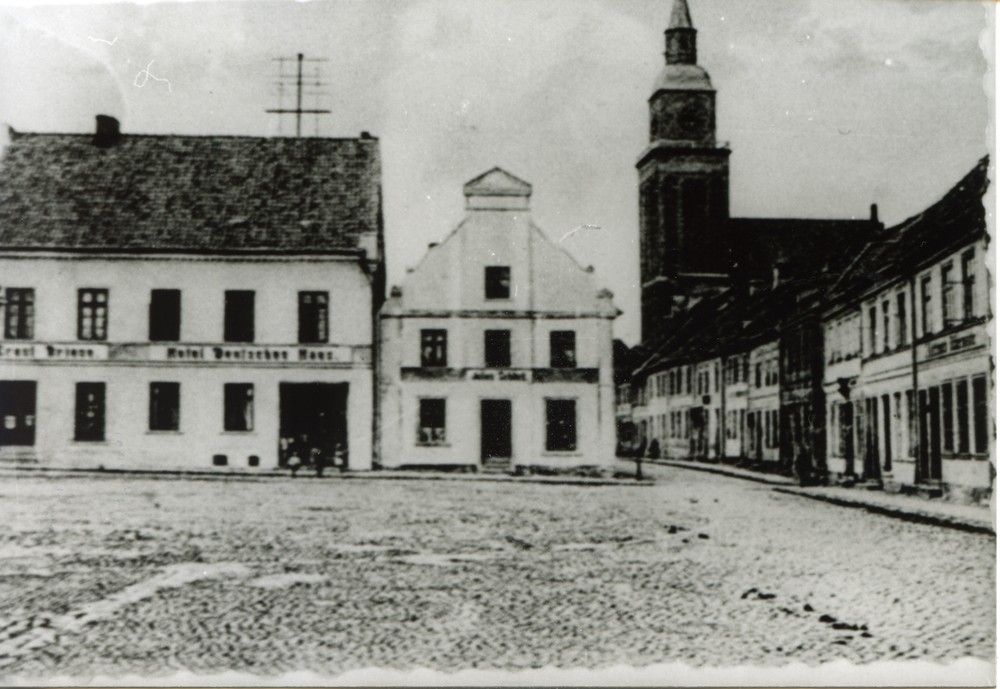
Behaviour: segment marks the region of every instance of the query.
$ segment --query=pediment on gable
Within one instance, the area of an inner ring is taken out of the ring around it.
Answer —
[[[498,167],[495,167],[470,181],[465,184],[463,188],[465,196],[512,196],[527,197],[531,195],[532,188],[530,184],[509,173]]]

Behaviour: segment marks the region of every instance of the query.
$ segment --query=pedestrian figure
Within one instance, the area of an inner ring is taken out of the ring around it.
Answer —
[[[315,447],[311,449],[311,459],[314,465],[316,472],[316,478],[322,478],[326,463],[326,453]]]
[[[636,480],[642,480],[642,473],[641,464],[646,451],[646,438],[643,436],[635,453],[636,471]]]
[[[649,446],[648,456],[653,459],[660,459],[660,447],[658,441],[658,439],[654,438]]]
[[[334,451],[334,463],[339,469],[341,473],[345,472],[347,468],[347,458],[346,449],[342,443],[337,442]]]
[[[292,477],[295,478],[298,470],[302,467],[302,460],[298,455],[293,449],[293,452],[287,461],[287,465],[291,472]]]

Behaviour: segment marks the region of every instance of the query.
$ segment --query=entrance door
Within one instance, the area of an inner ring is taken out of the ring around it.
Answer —
[[[347,422],[346,415],[349,383],[279,383],[280,408],[279,447],[279,467],[287,466],[288,458],[295,453],[304,465],[312,463],[318,454],[330,465],[338,455],[346,462],[348,447]]]
[[[942,475],[941,446],[941,439],[940,390],[938,386],[930,387],[929,394],[927,426],[929,431],[929,464],[927,478],[932,481],[937,481],[941,479]]]
[[[854,446],[854,407],[852,402],[848,402],[840,405],[839,409],[840,417],[840,424],[841,444],[843,451],[845,462],[845,474],[849,476],[855,476]]]
[[[510,400],[496,399],[481,400],[481,458],[483,470],[501,472],[509,469],[512,452],[511,430],[512,404]]]
[[[0,381],[0,446],[33,446],[35,442],[36,398],[36,381]]]

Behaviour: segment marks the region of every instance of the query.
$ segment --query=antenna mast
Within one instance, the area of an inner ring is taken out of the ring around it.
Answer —
[[[284,70],[284,62],[290,58],[278,58],[274,60],[280,63],[279,71],[280,71],[278,84],[279,88],[279,108],[265,110],[269,113],[279,114],[296,114],[296,137],[301,137],[301,115],[306,114],[330,114],[330,110],[317,108],[311,109],[303,109],[302,105],[303,93],[303,62],[325,62],[327,59],[305,59],[303,53],[298,53],[297,58],[297,75],[285,75]],[[295,78],[296,94],[296,105],[294,109],[285,109],[283,101],[284,87],[291,78]],[[325,85],[320,82],[317,67],[316,81],[306,85],[318,87]],[[306,95],[317,95],[327,95],[323,92],[318,90]],[[317,133],[318,131],[318,116],[317,118]]]

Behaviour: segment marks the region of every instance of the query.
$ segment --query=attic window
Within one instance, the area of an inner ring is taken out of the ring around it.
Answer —
[[[510,299],[510,268],[507,266],[487,266],[485,269],[485,299]]]

